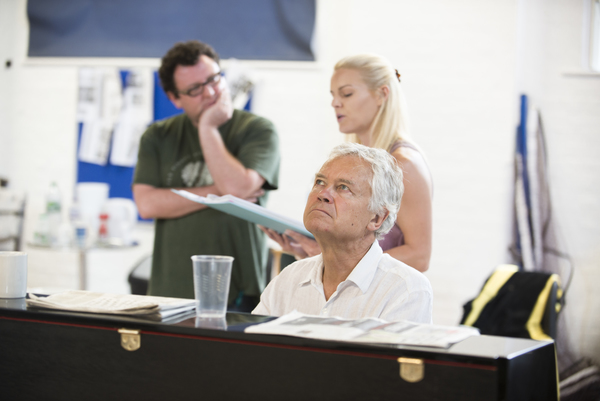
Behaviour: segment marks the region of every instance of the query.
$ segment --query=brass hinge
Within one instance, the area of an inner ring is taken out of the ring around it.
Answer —
[[[412,383],[421,381],[424,376],[424,364],[422,359],[399,357],[398,361],[400,368],[399,374],[401,378],[408,382]]]
[[[118,330],[121,335],[121,345],[125,350],[130,351],[135,351],[140,348],[141,344],[140,330],[132,330],[123,328]]]

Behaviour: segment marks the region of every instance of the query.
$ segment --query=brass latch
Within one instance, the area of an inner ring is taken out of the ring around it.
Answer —
[[[422,359],[399,357],[398,361],[400,368],[399,374],[401,378],[408,382],[412,383],[421,381],[424,376],[424,364]]]
[[[117,331],[121,334],[121,345],[125,350],[130,351],[135,351],[140,348],[141,344],[140,330],[134,330],[126,329],[122,328]]]

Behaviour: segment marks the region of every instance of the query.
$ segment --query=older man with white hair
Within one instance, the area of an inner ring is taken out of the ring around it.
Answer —
[[[305,314],[351,318],[375,317],[389,321],[406,320],[423,323],[431,323],[432,303],[432,290],[428,279],[420,272],[384,253],[376,240],[389,231],[395,222],[403,191],[402,172],[391,155],[386,151],[351,143],[346,143],[335,147],[315,178],[314,185],[309,195],[304,214],[304,225],[314,236],[322,251],[320,255],[298,261],[284,269],[265,289],[253,314],[280,316],[295,310]]]

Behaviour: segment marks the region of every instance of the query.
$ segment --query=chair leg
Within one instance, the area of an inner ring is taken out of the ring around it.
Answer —
[[[278,275],[280,273],[281,269],[281,260],[282,250],[270,249],[269,252],[270,252],[272,256],[271,272],[270,278],[272,279]]]

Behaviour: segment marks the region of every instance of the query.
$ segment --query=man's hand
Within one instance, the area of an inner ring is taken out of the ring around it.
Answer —
[[[206,108],[202,113],[199,119],[199,139],[203,155],[218,191],[223,194],[230,194],[243,199],[251,199],[256,198],[255,193],[262,188],[265,181],[257,172],[246,167],[229,152],[218,129],[219,126],[231,119],[233,112],[233,108],[230,96],[224,80],[222,78],[217,89],[207,86],[205,91],[216,91],[207,93],[215,94],[215,102]]]
[[[244,199],[252,203],[257,203],[259,197],[263,196],[265,193],[266,192],[262,189],[259,189],[253,193],[246,198]]]
[[[271,229],[259,225],[259,228],[271,239],[278,243],[285,252],[292,254],[298,259],[315,256],[321,253],[321,249],[316,241],[296,232],[290,230],[286,230],[283,235]]]
[[[200,115],[198,123],[198,127],[200,127],[200,132],[204,131],[208,128],[217,128],[229,120],[233,114],[233,107],[230,94],[225,79],[222,77],[219,83],[217,91],[215,91],[215,102],[204,110]]]

